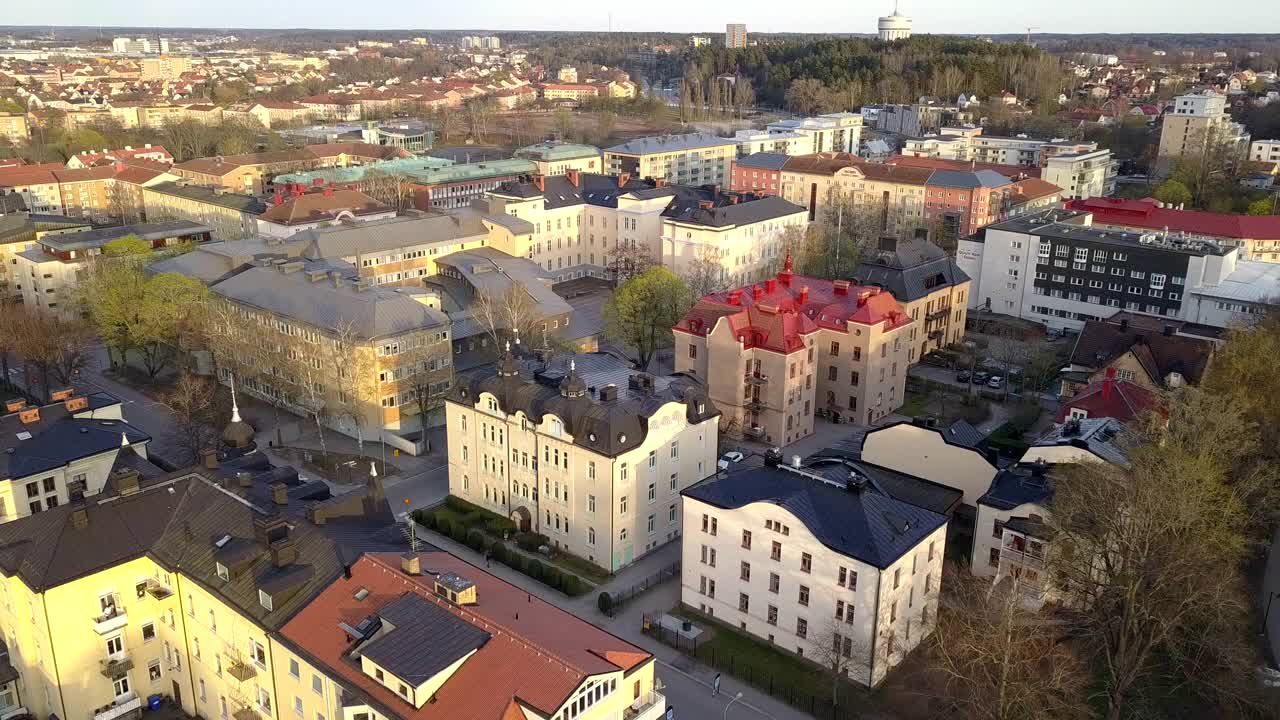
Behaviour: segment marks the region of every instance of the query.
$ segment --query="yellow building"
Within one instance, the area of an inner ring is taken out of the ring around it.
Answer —
[[[0,113],[0,138],[3,138],[16,145],[26,143],[29,135],[29,130],[26,115],[22,113]]]
[[[177,80],[181,74],[192,70],[192,59],[189,57],[162,55],[161,56],[144,58],[141,62],[140,78],[144,81],[155,80]]]
[[[211,188],[194,185],[188,180],[179,180],[174,182],[164,182],[141,188],[142,205],[148,220],[154,222],[169,220],[187,220],[211,227],[214,239],[237,240],[257,235],[258,218],[266,209],[265,204],[256,197],[234,193],[222,188]]]

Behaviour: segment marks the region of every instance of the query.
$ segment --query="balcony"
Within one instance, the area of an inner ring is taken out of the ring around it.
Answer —
[[[1006,562],[1029,569],[1040,571],[1044,568],[1043,550],[1035,551],[1029,551],[1022,547],[1011,544],[1005,544],[1001,549],[1001,562]]]
[[[100,707],[93,712],[93,720],[115,720],[141,708],[143,703],[141,697],[132,694],[118,698],[110,704]]]
[[[750,438],[759,440],[765,436],[765,431],[763,427],[758,425],[754,425],[744,429],[744,435]]]
[[[93,619],[94,630],[99,634],[103,635],[123,628],[128,622],[128,617],[126,611],[112,606],[106,610],[103,614]]]
[[[111,679],[115,679],[123,676],[134,668],[132,658],[125,653],[121,652],[110,655],[106,658],[100,660],[100,671],[103,676]]]
[[[765,374],[757,372],[753,372],[747,374],[744,378],[744,382],[751,385],[766,385],[769,381],[769,377]]]
[[[147,580],[146,589],[147,593],[151,595],[154,599],[161,600],[168,598],[173,594],[172,590],[167,586],[154,579]]]
[[[623,711],[623,720],[657,720],[661,718],[666,708],[666,700],[663,694],[656,691],[652,691],[641,696]]]
[[[231,713],[234,720],[261,720],[261,718],[257,711],[247,706]]]
[[[933,312],[926,315],[926,322],[929,323],[946,320],[949,316],[952,309],[948,307]]]
[[[753,412],[759,412],[767,409],[766,403],[757,398],[744,400],[744,408]]]
[[[255,665],[235,658],[228,658],[230,662],[226,671],[239,682],[244,682],[256,677],[257,670]]]

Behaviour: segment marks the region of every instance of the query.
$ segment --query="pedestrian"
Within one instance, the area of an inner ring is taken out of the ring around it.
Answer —
[[[675,718],[674,706],[668,706],[665,713],[665,720],[674,720]]]
[[[713,697],[718,696],[720,688],[722,675],[719,673],[717,673],[714,678],[712,683],[713,691]]]

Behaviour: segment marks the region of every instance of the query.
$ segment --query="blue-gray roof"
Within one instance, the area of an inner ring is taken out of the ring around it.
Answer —
[[[979,187],[995,188],[1008,186],[1012,183],[1008,178],[992,170],[965,171],[935,170],[929,180],[929,185],[962,189],[971,189]]]
[[[948,521],[943,515],[895,499],[879,492],[873,486],[864,485],[858,490],[847,489],[808,473],[781,467],[764,466],[744,469],[721,476],[716,476],[686,489],[682,495],[725,509],[737,509],[756,502],[772,503],[786,510],[803,523],[816,538],[831,550],[883,569],[888,567]]]
[[[605,152],[632,155],[678,152],[727,145],[737,145],[733,139],[705,133],[692,133],[690,134],[656,136],[637,139],[608,148]]]
[[[18,411],[0,417],[0,475],[3,479],[18,479],[60,468],[71,462],[120,448],[125,437],[130,444],[150,441],[149,435],[124,421],[89,417],[77,417],[67,411],[64,403],[55,403],[39,407],[39,420],[23,423]],[[80,414],[120,402],[112,396],[102,393],[89,396],[89,405]]]
[[[781,153],[761,152],[757,152],[736,160],[737,166],[773,170],[781,170],[789,158],[789,156]]]
[[[409,592],[381,609],[377,614],[382,623],[381,632],[359,649],[360,654],[392,674],[416,687],[482,646],[490,639],[490,634],[415,593]]]
[[[979,499],[979,504],[1006,510],[1011,510],[1021,505],[1029,503],[1042,504],[1052,497],[1052,487],[1046,483],[1045,478],[1037,476],[1028,470],[1020,468],[1003,470],[997,473],[988,492]]]

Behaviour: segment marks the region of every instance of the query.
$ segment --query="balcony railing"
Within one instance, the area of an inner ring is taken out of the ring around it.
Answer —
[[[112,632],[125,626],[128,622],[127,612],[123,609],[112,606],[106,610],[103,614],[93,618],[94,631],[101,635]]]
[[[1030,569],[1041,570],[1044,566],[1044,559],[1042,553],[1036,554],[1010,546],[1006,546],[1001,549],[1001,558],[1010,562]]]
[[[753,385],[763,385],[769,382],[769,378],[768,375],[758,372],[753,372],[747,374],[744,378],[744,382]]]
[[[147,585],[146,590],[152,597],[158,600],[162,600],[172,596],[173,592],[169,587],[153,579],[147,581]]]
[[[257,670],[255,665],[235,658],[230,658],[230,663],[228,667],[228,673],[238,681],[243,682],[253,678],[257,675]]]
[[[130,695],[119,697],[109,705],[102,706],[94,711],[93,720],[114,720],[121,717],[142,707],[142,698],[135,695],[131,694]]]
[[[748,410],[758,412],[767,409],[765,403],[758,399],[747,399],[744,403],[744,407]]]
[[[133,669],[133,660],[125,652],[111,654],[106,658],[100,660],[100,671],[103,676],[112,679],[121,677]]]
[[[666,697],[657,691],[650,691],[634,701],[630,706],[623,710],[623,720],[659,720],[666,708]]]
[[[256,711],[250,707],[243,707],[233,712],[232,717],[236,720],[261,720],[261,718],[257,711]]]

